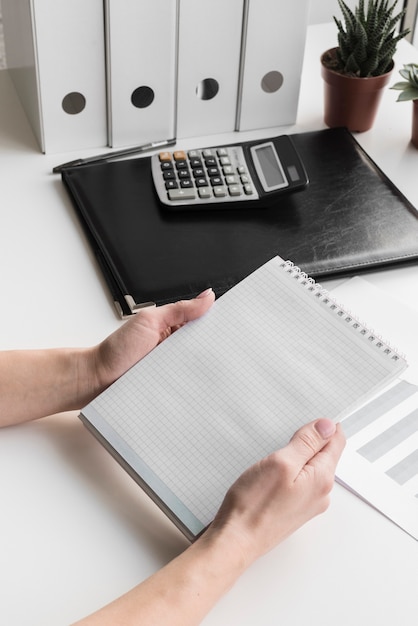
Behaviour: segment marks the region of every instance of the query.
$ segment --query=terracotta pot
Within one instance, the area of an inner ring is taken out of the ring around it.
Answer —
[[[332,52],[335,48],[324,53],[321,57],[322,76],[324,80],[324,120],[328,127],[346,126],[350,131],[363,132],[370,129],[373,125],[384,88],[388,82],[393,68],[393,62],[391,69],[386,73],[380,76],[364,78],[346,76],[328,68],[323,63],[323,58]]]
[[[412,102],[413,106],[412,117],[412,127],[411,142],[418,150],[418,100],[413,100]]]

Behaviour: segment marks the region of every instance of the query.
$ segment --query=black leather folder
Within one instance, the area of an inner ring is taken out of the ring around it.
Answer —
[[[169,212],[159,204],[152,183],[149,157],[87,165],[64,169],[62,178],[99,262],[120,314],[129,316],[146,303],[161,304],[183,298],[191,298],[210,285],[218,296],[275,255],[291,260],[315,279],[354,274],[418,260],[418,212],[369,157],[346,129],[340,128],[291,135],[304,163],[310,182],[304,190],[282,195],[274,205],[255,209],[203,210],[199,212]]]

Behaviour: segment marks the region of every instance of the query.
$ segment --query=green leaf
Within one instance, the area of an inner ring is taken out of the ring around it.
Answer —
[[[409,81],[410,75],[409,70],[405,69],[400,69],[402,70],[399,70],[400,75],[408,81]]]
[[[343,0],[337,0],[342,14],[342,20],[334,19],[338,32],[339,57],[341,61],[341,70],[348,72],[353,72],[361,76],[379,76],[387,71],[395,54],[397,42],[408,34],[409,28],[396,34],[396,28],[404,14],[405,10],[395,14],[396,1],[391,0],[366,0],[358,0],[358,6],[352,11]]]
[[[417,88],[409,87],[400,93],[397,99],[397,101],[407,101],[411,100],[418,99],[418,90]]]
[[[402,81],[395,83],[392,87],[391,85],[391,89],[400,90],[404,90],[409,88],[410,86],[409,82],[403,81]]]

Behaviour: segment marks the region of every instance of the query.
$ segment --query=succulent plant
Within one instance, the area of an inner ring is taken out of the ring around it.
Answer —
[[[390,89],[400,90],[401,92],[396,101],[405,101],[418,99],[418,64],[411,63],[409,64],[404,64],[403,69],[399,70],[400,75],[406,80],[400,81],[394,84]]]
[[[352,11],[343,0],[338,0],[345,24],[333,17],[338,29],[338,45],[334,70],[349,75],[361,77],[379,76],[389,71],[396,48],[398,42],[409,33],[409,28],[397,33],[396,28],[404,14],[405,10],[393,15],[396,4],[396,0],[392,2],[388,0],[368,0],[366,9],[365,0],[359,0],[358,6]]]

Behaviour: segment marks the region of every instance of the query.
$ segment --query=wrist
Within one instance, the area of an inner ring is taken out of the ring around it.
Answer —
[[[253,553],[249,535],[241,530],[238,524],[236,525],[230,520],[227,521],[215,519],[214,521],[197,541],[195,545],[200,545],[200,548],[207,551],[216,558],[217,554],[223,563],[227,563],[231,574],[234,579],[241,575],[257,558]]]
[[[98,350],[97,346],[96,347],[83,348],[77,351],[75,360],[76,366],[77,394],[77,408],[81,408],[87,404],[108,387],[110,383],[107,383],[99,365]]]

